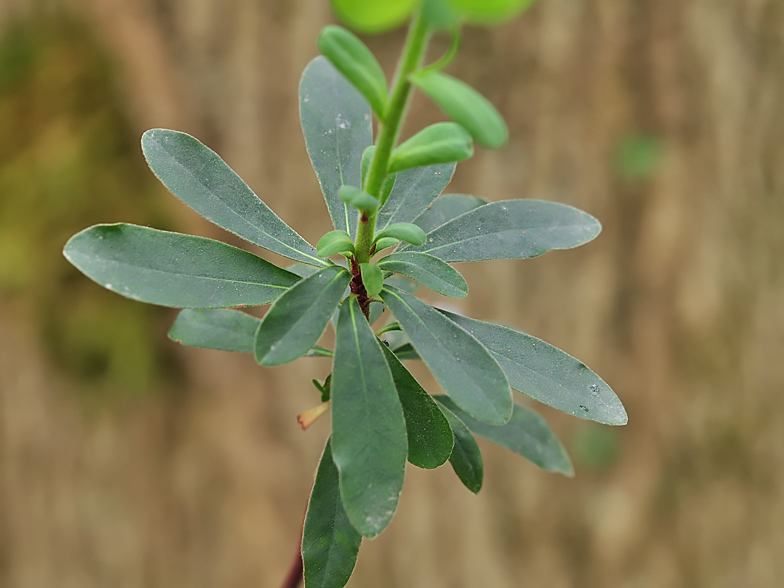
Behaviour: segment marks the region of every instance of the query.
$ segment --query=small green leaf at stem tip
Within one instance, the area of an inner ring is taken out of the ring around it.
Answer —
[[[354,245],[352,239],[345,231],[335,230],[327,233],[321,238],[317,244],[317,251],[319,256],[326,257],[340,253],[354,253]]]
[[[389,226],[377,234],[374,241],[377,242],[385,238],[394,238],[405,242],[415,246],[420,246],[424,244],[426,236],[423,230],[419,227],[411,223],[396,223]]]
[[[497,24],[512,19],[533,5],[536,0],[447,0],[455,12],[459,14],[469,22],[478,24],[489,25]]]
[[[369,296],[373,297],[379,294],[383,286],[383,274],[377,265],[370,263],[360,263],[360,268],[363,284]]]
[[[362,155],[361,164],[361,188],[364,189],[367,175],[376,149],[375,145],[369,145],[364,151]]]
[[[340,199],[344,202],[362,211],[373,211],[378,207],[379,202],[375,197],[353,186],[345,185],[340,187],[338,194]]]
[[[409,80],[424,93],[448,116],[467,130],[478,144],[487,148],[500,148],[508,141],[508,129],[502,117],[491,103],[477,91],[460,80],[439,72],[412,73]]]
[[[321,32],[317,41],[317,45],[320,51],[347,80],[353,84],[368,101],[379,119],[383,119],[387,101],[387,83],[382,69],[375,57],[363,42],[352,33],[341,27],[333,25],[327,25]]]
[[[331,0],[331,6],[338,17],[351,28],[361,33],[375,34],[387,31],[402,25],[410,16],[419,0]]]
[[[392,152],[389,163],[389,172],[397,172],[418,167],[462,161],[469,158],[473,155],[473,141],[471,135],[461,124],[444,122],[430,125],[401,144]]]
[[[390,237],[383,237],[385,238],[378,239],[375,243],[377,252],[387,248],[395,246],[399,243],[399,239]]]

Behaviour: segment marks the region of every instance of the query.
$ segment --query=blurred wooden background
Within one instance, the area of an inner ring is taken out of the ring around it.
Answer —
[[[526,16],[496,29],[467,29],[460,55],[449,71],[485,92],[511,125],[510,145],[462,164],[450,189],[492,199],[539,198],[574,204],[600,218],[603,235],[585,247],[532,260],[463,265],[472,293],[460,306],[473,317],[502,321],[542,338],[584,360],[614,388],[629,410],[629,426],[612,430],[542,409],[576,462],[576,479],[558,478],[485,443],[486,484],[477,498],[460,486],[448,466],[430,473],[410,468],[398,515],[384,536],[364,543],[351,587],[513,588],[784,587],[784,229],[784,4],[778,0],[541,0]],[[164,338],[174,312],[133,303],[101,290],[68,266],[59,252],[68,236],[94,222],[130,221],[221,238],[240,245],[180,205],[146,171],[137,142],[142,130],[158,126],[188,131],[218,151],[267,203],[312,242],[330,228],[300,134],[296,95],[299,74],[316,52],[315,35],[331,19],[326,0],[0,0],[0,585],[8,588],[277,587],[296,548],[301,519],[328,422],[301,433],[293,417],[318,401],[309,379],[327,374],[325,360],[303,359],[292,366],[261,370],[251,358],[178,347]],[[404,31],[366,40],[390,72]],[[412,108],[412,126],[437,120],[440,113],[419,98]],[[433,56],[446,47],[438,38]]]

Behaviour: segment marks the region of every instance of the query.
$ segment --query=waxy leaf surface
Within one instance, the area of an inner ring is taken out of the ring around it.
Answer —
[[[447,263],[430,255],[414,252],[402,252],[391,254],[378,261],[378,267],[383,271],[403,274],[436,292],[448,296],[459,298],[465,297],[468,292],[467,283],[460,273]]]
[[[216,153],[186,133],[163,129],[151,129],[142,135],[142,149],[149,166],[162,183],[179,199],[206,219],[252,243],[283,256],[300,262],[325,267],[326,262],[318,257],[314,248],[274,213]]]
[[[422,388],[413,376],[403,365],[393,352],[384,345],[381,346],[392,374],[405,417],[408,443],[408,460],[418,468],[433,469],[443,464],[451,455],[454,441],[450,425],[446,418],[430,395]]]
[[[253,347],[255,336],[260,320],[243,312],[229,309],[184,309],[178,315],[168,334],[169,338],[188,346],[202,348],[234,352],[253,353]]]
[[[412,222],[428,208],[441,193],[452,178],[456,164],[448,163],[417,168],[406,170],[397,174],[394,186],[389,196],[377,214],[377,221],[376,228],[378,232],[391,224],[403,222]]]
[[[351,276],[343,267],[332,266],[317,272],[301,281],[289,290],[274,303],[263,318],[256,333],[254,348],[255,357],[260,364],[269,366],[284,364],[306,354],[315,344],[321,335],[338,305],[348,285]]]
[[[331,444],[328,440],[319,465],[311,494],[305,519],[302,540],[302,553],[305,585],[309,588],[342,588],[347,582],[355,565],[362,538],[351,524],[344,509],[339,489],[339,475],[332,458]]]
[[[437,310],[404,291],[387,287],[381,292],[381,297],[397,319],[416,350],[445,391],[465,410],[476,417],[489,423],[503,424],[510,418],[512,410],[511,391],[501,368],[484,347],[471,335]]]
[[[436,228],[469,211],[487,204],[486,200],[469,195],[457,194],[444,194],[435,199],[430,206],[415,219],[411,222],[421,227],[427,234]]]
[[[428,233],[425,243],[419,247],[407,245],[402,250],[427,253],[448,262],[476,261],[494,259],[519,259],[536,257],[551,250],[577,247],[595,238],[601,230],[601,225],[594,217],[571,206],[551,202],[534,200],[513,200],[491,203],[465,213]]]
[[[298,281],[299,277],[243,250],[209,239],[126,224],[95,225],[73,236],[65,245],[64,255],[70,262],[91,279],[108,289],[134,300],[177,308],[217,308],[244,305],[259,305],[272,302]]]
[[[439,396],[437,400],[456,415],[472,432],[508,449],[528,459],[536,465],[546,470],[559,472],[569,476],[573,476],[573,469],[565,450],[544,419],[528,408],[515,404],[512,417],[506,424],[499,426],[492,426],[475,419],[460,409],[449,397]]]
[[[505,326],[481,321],[442,311],[445,315],[476,337],[490,352],[504,371],[511,387],[543,403],[577,417],[611,425],[625,425],[629,419],[621,402],[609,386],[583,363],[557,348],[539,339]]]
[[[392,152],[389,162],[389,172],[397,172],[418,167],[462,161],[469,158],[473,155],[473,141],[470,134],[460,125],[454,123],[444,122],[431,125],[422,130],[401,144]]]
[[[338,191],[341,185],[361,186],[360,165],[363,152],[372,142],[372,123],[370,106],[361,94],[323,57],[318,57],[310,62],[303,73],[299,90],[301,123],[308,153],[322,189],[327,206],[335,228],[354,235],[358,213],[354,208],[338,199]]]
[[[333,458],[340,474],[340,489],[346,511],[353,526],[364,536],[375,537],[387,526],[395,511],[403,483],[407,451],[407,434],[403,412],[392,375],[379,342],[362,313],[355,297],[351,295],[341,306],[337,327],[332,377],[332,442]]]
[[[454,438],[454,447],[449,459],[455,473],[464,485],[475,494],[480,491],[483,481],[483,463],[481,452],[475,439],[464,423],[443,403],[439,402],[442,412],[449,422]],[[437,401],[444,396],[435,396]]]

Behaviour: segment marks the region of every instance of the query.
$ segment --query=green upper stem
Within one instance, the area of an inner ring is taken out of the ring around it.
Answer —
[[[387,108],[383,118],[379,123],[379,129],[375,152],[365,181],[365,192],[379,198],[387,173],[389,159],[396,143],[411,94],[412,86],[408,78],[419,66],[423,58],[429,35],[428,25],[418,12],[412,21],[392,88]],[[371,213],[361,213],[356,236],[355,257],[358,263],[369,263],[375,231],[377,210]]]

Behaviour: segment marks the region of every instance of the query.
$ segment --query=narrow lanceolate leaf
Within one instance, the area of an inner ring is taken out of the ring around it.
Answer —
[[[372,126],[371,109],[364,97],[323,57],[317,57],[309,63],[304,72],[300,84],[300,116],[308,153],[317,175],[335,228],[354,235],[358,212],[338,198],[338,191],[341,185],[361,185],[360,166],[363,151],[372,144]]]
[[[469,195],[457,194],[446,194],[439,197],[422,213],[412,222],[421,228],[427,233],[461,215],[471,210],[487,204],[486,200]]]
[[[333,436],[332,441],[333,458],[340,475],[340,489],[346,511],[353,526],[364,536],[375,537],[386,527],[394,514],[402,487],[407,453],[407,440],[405,419],[392,376],[379,342],[362,313],[355,297],[351,295],[341,306],[337,327],[331,390]]]
[[[433,399],[420,385],[394,354],[385,346],[381,346],[392,374],[405,417],[408,442],[408,460],[418,468],[433,469],[445,463],[452,453],[454,441],[450,424]]]
[[[337,266],[330,266],[304,279],[278,299],[272,306],[262,320],[256,333],[254,348],[255,357],[260,364],[270,366],[284,364],[306,354],[315,344],[323,332],[332,314],[337,307],[350,281],[350,275],[344,268]]]
[[[515,404],[512,418],[505,425],[493,426],[474,419],[459,408],[449,397],[441,396],[436,399],[444,406],[456,414],[470,431],[510,450],[528,459],[538,466],[546,470],[559,472],[569,476],[573,475],[573,469],[565,450],[544,419],[528,408]]]
[[[444,315],[469,332],[486,347],[504,370],[511,387],[543,403],[577,417],[611,425],[625,425],[629,419],[621,402],[609,386],[583,363],[557,348],[539,339],[505,326],[481,321],[442,311]]]
[[[421,359],[419,355],[410,343],[406,343],[392,350],[396,357],[401,360],[417,360]]]
[[[411,222],[425,211],[438,197],[452,178],[456,163],[443,164],[428,166],[406,170],[397,174],[394,186],[390,194],[377,214],[376,230],[382,230],[392,223]]]
[[[595,238],[601,230],[601,225],[593,216],[570,206],[551,202],[533,200],[512,200],[487,204],[463,214],[428,233],[425,244],[418,247],[406,246],[400,249],[427,253],[448,262],[478,261],[492,259],[519,259],[536,257],[551,250],[577,247]]]
[[[64,255],[78,269],[97,283],[128,298],[149,303],[178,308],[217,308],[244,305],[259,305],[272,302],[298,281],[299,277],[243,250],[209,239],[126,224],[95,225],[73,236],[65,245]]]
[[[305,585],[309,588],[341,588],[346,584],[354,568],[362,539],[361,534],[356,531],[348,519],[340,496],[338,471],[332,459],[331,444],[328,440],[319,465],[311,494],[305,519],[302,540],[302,554]]]
[[[329,25],[323,28],[317,40],[318,47],[321,52],[332,64],[367,100],[379,118],[383,120],[387,99],[387,84],[382,68],[369,49],[356,35],[341,27],[333,25]]]
[[[471,136],[461,125],[446,122],[430,125],[400,145],[392,152],[389,163],[389,169],[391,173],[424,166],[462,161],[469,158],[473,155],[473,142]]]
[[[473,436],[464,423],[443,403],[439,402],[441,410],[449,422],[454,438],[454,446],[449,459],[455,473],[464,485],[475,494],[480,491],[483,480],[483,463],[480,449]],[[444,397],[435,396],[435,401]]]
[[[461,274],[450,265],[431,255],[413,252],[404,252],[400,253],[393,253],[378,261],[378,266],[381,270],[406,275],[434,291],[444,295],[459,298],[465,297],[468,292],[468,286]]]
[[[274,213],[216,153],[188,134],[164,129],[151,129],[142,135],[142,149],[149,166],[162,183],[178,198],[206,219],[252,243],[283,256],[304,263],[320,266],[328,265],[325,261],[317,257],[315,249]]]
[[[383,274],[381,270],[377,265],[369,263],[361,263],[360,268],[363,284],[369,296],[373,297],[379,294],[383,286]]]
[[[437,310],[409,294],[386,286],[381,296],[400,324],[416,350],[443,388],[459,406],[477,418],[493,424],[503,424],[510,418],[512,410],[511,391],[502,370],[482,344],[466,331],[447,318]]]
[[[500,148],[508,141],[508,129],[502,117],[491,103],[477,91],[460,80],[439,72],[431,71],[419,74],[412,74],[409,79],[456,123],[465,128],[479,145],[488,148]]]
[[[252,353],[255,336],[260,320],[254,317],[239,311],[227,309],[185,309],[179,313],[168,334],[169,338],[180,343],[193,347],[235,352]]]

